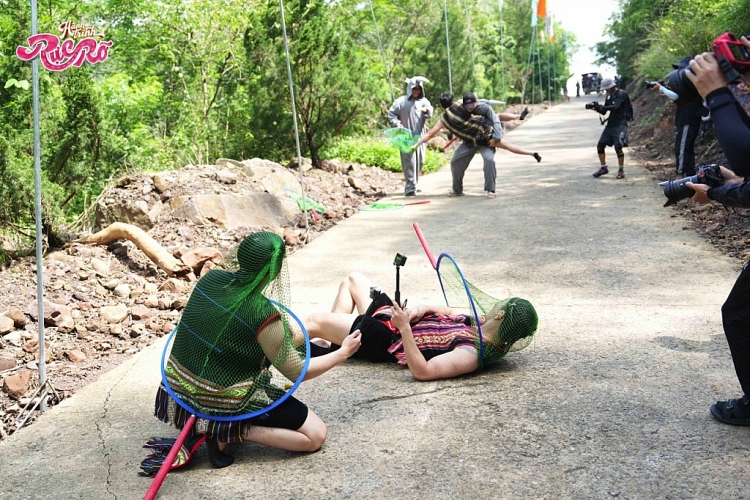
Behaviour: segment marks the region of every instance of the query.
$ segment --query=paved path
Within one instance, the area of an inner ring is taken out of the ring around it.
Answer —
[[[591,177],[596,167],[595,144],[601,129],[595,114],[583,109],[583,99],[552,108],[508,134],[509,141],[541,152],[543,162],[498,151],[498,196],[494,201],[483,198],[481,164],[475,160],[466,176],[466,197],[451,200],[443,195],[450,187],[449,169],[423,178],[420,186],[430,203],[387,212],[364,212],[327,232],[289,258],[295,311],[301,314],[329,308],[339,279],[354,269],[368,272],[385,290],[392,291],[395,283],[394,255],[399,251],[409,257],[401,272],[401,294],[412,302],[441,302],[437,280],[412,230],[412,222],[419,222],[434,251],[453,254],[470,281],[494,297],[519,296],[532,300],[540,316],[539,336],[527,350],[511,354],[492,370],[455,380],[416,383],[404,369],[350,361],[330,373],[304,384],[296,394],[329,424],[329,438],[322,451],[309,455],[287,453],[250,444],[235,447],[236,465],[213,471],[202,450],[188,470],[169,475],[160,491],[161,499],[277,499],[650,498],[750,498],[750,430],[723,425],[711,419],[707,408],[714,400],[740,395],[721,327],[720,307],[739,271],[739,262],[721,255],[663,207],[663,195],[647,171],[628,159],[625,180]],[[151,416],[162,344],[152,346],[45,414],[39,422],[0,444],[1,498],[119,499],[142,498],[150,481],[135,475],[145,451],[139,447],[150,435],[171,436],[174,431]]]

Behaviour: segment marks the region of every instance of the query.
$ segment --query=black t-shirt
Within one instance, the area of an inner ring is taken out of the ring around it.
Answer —
[[[629,101],[629,97],[625,91],[619,88],[613,95],[607,94],[604,104],[599,109],[599,113],[602,114],[610,113],[606,126],[609,127],[619,127],[628,123],[627,116],[627,104]]]

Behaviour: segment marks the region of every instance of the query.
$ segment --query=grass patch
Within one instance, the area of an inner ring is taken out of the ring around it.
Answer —
[[[336,141],[321,151],[320,156],[324,159],[332,159],[336,158],[343,161],[357,162],[395,172],[401,172],[400,153],[396,148],[388,145],[385,141],[371,138],[344,138]],[[426,155],[425,161],[422,172],[427,173],[435,172],[445,164],[447,160],[443,153],[436,152],[428,149]]]

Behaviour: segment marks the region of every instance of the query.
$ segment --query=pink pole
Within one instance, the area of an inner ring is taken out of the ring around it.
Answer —
[[[434,270],[437,264],[434,257],[418,224],[417,222],[413,223],[413,227],[422,246]]]
[[[191,415],[182,430],[151,484],[143,500],[153,500],[156,496],[177,455],[185,440],[191,431],[196,418],[195,415]]]

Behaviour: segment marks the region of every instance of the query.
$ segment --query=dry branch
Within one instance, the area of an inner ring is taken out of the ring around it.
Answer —
[[[190,267],[184,264],[181,260],[177,259],[144,231],[136,226],[120,222],[114,222],[106,228],[96,233],[78,240],[75,242],[84,244],[105,245],[119,239],[126,239],[132,242],[161,269],[165,271],[169,276],[183,276],[193,271]]]

